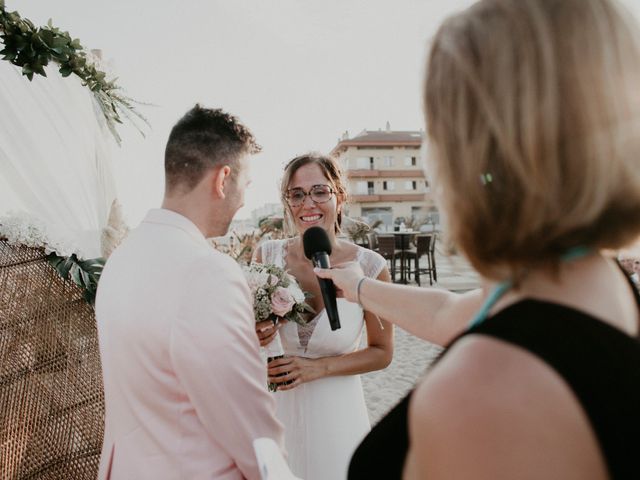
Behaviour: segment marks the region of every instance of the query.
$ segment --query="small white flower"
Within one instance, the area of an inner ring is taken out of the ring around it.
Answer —
[[[81,258],[85,257],[79,247],[74,244],[72,240],[57,232],[54,240],[44,222],[32,215],[25,213],[19,213],[11,212],[8,216],[0,217],[0,237],[6,237],[9,244],[14,245],[22,245],[34,248],[44,248],[46,253],[56,252],[60,256],[70,256],[75,253]]]
[[[253,270],[251,267],[245,267],[244,271],[247,282],[253,295],[257,292],[259,288],[264,287],[267,283],[269,279],[269,274],[265,272]]]
[[[303,292],[300,288],[297,283],[293,282],[288,286],[290,287],[287,288],[297,304],[304,302],[305,298],[305,296]]]

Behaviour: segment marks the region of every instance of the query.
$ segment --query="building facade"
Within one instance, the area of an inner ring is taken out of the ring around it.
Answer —
[[[332,154],[338,158],[348,178],[349,202],[346,213],[351,217],[360,217],[369,223],[380,219],[387,227],[391,227],[400,218],[407,220],[412,218],[417,224],[428,223],[439,224],[439,218],[431,196],[431,189],[425,176],[420,155],[423,133],[419,131],[392,131],[387,123],[387,129],[378,131],[364,131],[352,138],[345,134],[333,149]]]

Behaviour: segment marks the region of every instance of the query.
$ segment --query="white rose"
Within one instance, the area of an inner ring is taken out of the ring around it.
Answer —
[[[305,296],[303,292],[300,288],[296,283],[291,283],[287,289],[288,289],[291,295],[296,303],[297,304],[304,302],[305,298]]]
[[[265,272],[252,271],[250,267],[245,270],[245,275],[250,289],[253,295],[260,288],[265,286],[269,279],[269,274]]]

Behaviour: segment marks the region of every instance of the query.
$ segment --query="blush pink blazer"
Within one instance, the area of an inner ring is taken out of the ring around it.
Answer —
[[[275,419],[275,401],[266,389],[266,369],[260,357],[249,290],[240,268],[231,258],[214,250],[193,223],[185,217],[169,210],[152,210],[107,261],[97,293],[96,312],[104,380],[106,411],[104,444],[100,463],[99,480],[256,479],[260,478],[252,444],[254,438],[271,437],[282,449],[283,441],[282,425]]]

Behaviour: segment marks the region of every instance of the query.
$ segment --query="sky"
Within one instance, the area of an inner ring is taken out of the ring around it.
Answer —
[[[16,10],[39,26],[51,18],[54,24],[80,40],[86,49],[101,49],[110,71],[128,96],[150,105],[138,107],[151,123],[143,138],[132,126],[121,129],[122,145],[114,149],[114,168],[118,193],[127,222],[135,227],[149,208],[160,206],[164,187],[163,152],[170,129],[181,116],[197,102],[208,107],[220,107],[238,116],[253,132],[264,150],[252,159],[252,183],[246,193],[245,205],[235,218],[249,218],[253,209],[278,200],[278,184],[284,164],[292,157],[308,151],[329,152],[346,130],[352,137],[364,129],[377,130],[389,122],[393,130],[418,130],[423,128],[420,91],[428,45],[442,19],[472,4],[473,0],[160,0],[18,0],[6,0],[7,10]],[[640,17],[640,0],[622,0],[636,15]]]

